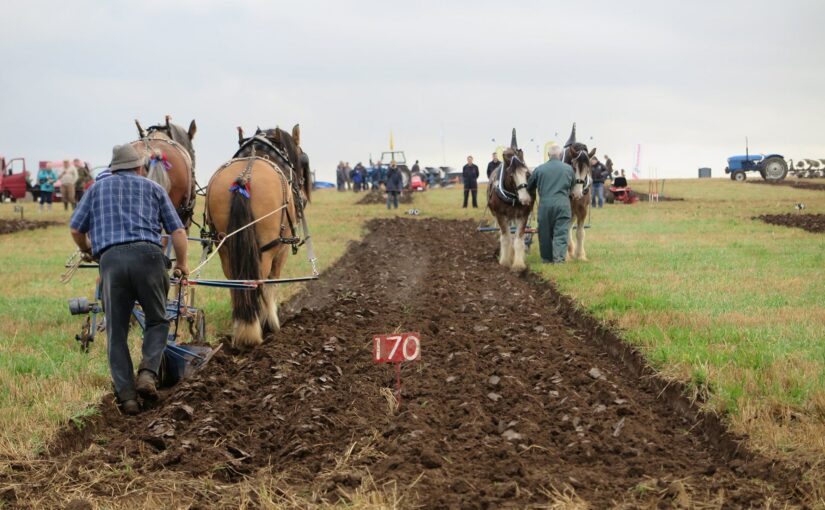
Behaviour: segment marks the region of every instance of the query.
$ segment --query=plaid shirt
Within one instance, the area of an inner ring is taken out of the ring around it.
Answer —
[[[141,241],[146,241],[161,245],[161,226],[169,233],[184,227],[164,189],[156,183],[133,172],[121,171],[95,183],[85,192],[72,217],[69,227],[83,233],[89,233],[93,254],[98,257],[106,248],[116,245]]]

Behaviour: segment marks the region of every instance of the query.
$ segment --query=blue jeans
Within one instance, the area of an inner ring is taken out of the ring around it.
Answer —
[[[604,199],[604,182],[593,182],[593,188],[591,198],[591,207],[596,207],[596,198],[598,195],[598,207],[601,208],[603,207]]]

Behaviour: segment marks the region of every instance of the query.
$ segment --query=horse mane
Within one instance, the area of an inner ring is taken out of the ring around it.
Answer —
[[[299,184],[303,187],[308,201],[310,199],[311,179],[308,179],[309,170],[308,165],[304,165],[300,154],[292,136],[287,132],[279,128],[276,128],[281,145],[286,152],[290,163],[298,175],[300,182]]]

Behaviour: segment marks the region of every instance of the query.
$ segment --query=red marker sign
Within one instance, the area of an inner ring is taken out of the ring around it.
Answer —
[[[399,334],[381,335],[376,335],[373,339],[373,361],[376,363],[395,363],[397,398],[399,408],[401,405],[401,393],[400,366],[402,362],[416,361],[420,359],[421,351],[420,333],[397,333]]]
[[[373,338],[373,360],[377,363],[398,363],[419,360],[421,351],[420,346],[420,337],[419,333],[400,333],[388,335],[378,335]]]

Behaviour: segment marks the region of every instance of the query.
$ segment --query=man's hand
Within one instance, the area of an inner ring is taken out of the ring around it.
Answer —
[[[189,271],[188,266],[184,263],[178,264],[180,263],[176,263],[173,272],[175,274],[179,273],[183,277],[188,277],[189,273]]]

